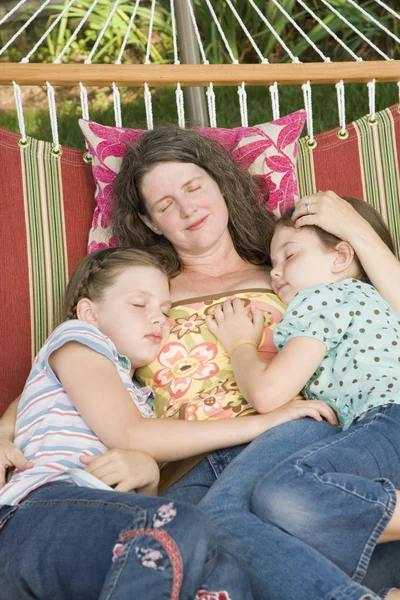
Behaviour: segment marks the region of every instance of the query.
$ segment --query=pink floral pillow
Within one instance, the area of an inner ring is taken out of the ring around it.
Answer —
[[[240,127],[231,129],[215,128],[198,129],[198,131],[223,144],[231,153],[241,166],[260,179],[261,185],[269,188],[268,209],[275,214],[279,215],[294,205],[298,194],[296,176],[297,142],[304,125],[306,117],[306,110],[300,110],[275,121],[250,127]],[[89,251],[115,244],[110,231],[110,217],[112,209],[112,188],[114,179],[120,168],[123,156],[128,146],[137,142],[143,131],[130,129],[105,126],[81,119],[79,123],[93,159],[93,174],[96,185],[95,199],[96,207],[89,236]]]

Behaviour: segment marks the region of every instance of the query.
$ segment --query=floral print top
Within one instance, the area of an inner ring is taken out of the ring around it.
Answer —
[[[135,375],[143,385],[151,386],[155,392],[156,398],[153,408],[158,417],[172,417],[191,420],[230,418],[255,412],[238,389],[228,354],[208,328],[205,322],[205,317],[212,312],[217,305],[222,303],[229,297],[241,298],[247,307],[251,302],[264,312],[265,325],[264,332],[259,349],[261,359],[268,364],[277,352],[273,342],[273,332],[277,323],[281,320],[285,306],[271,290],[261,289],[253,290],[240,290],[223,295],[215,295],[182,301],[173,305],[170,312],[171,332],[168,342],[153,362],[146,366],[136,370]]]

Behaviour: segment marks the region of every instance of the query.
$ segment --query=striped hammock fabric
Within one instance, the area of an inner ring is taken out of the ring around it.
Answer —
[[[0,412],[21,392],[33,358],[53,328],[59,323],[61,301],[69,273],[86,250],[88,234],[94,209],[94,187],[90,165],[82,160],[83,151],[64,147],[61,157],[54,157],[50,143],[28,138],[28,144],[24,149],[18,145],[19,135],[0,129],[0,187],[3,191],[1,206],[0,233],[4,250],[0,277],[2,308],[0,319],[2,342],[0,353],[0,379],[2,383]],[[400,109],[394,106],[376,114],[376,124],[369,124],[367,116],[348,125],[349,137],[343,140],[338,138],[335,130],[314,136],[318,146],[311,151],[303,137],[300,141],[297,171],[301,196],[320,190],[332,189],[339,194],[364,198],[380,211],[390,228],[400,257],[400,244],[398,234],[400,223],[399,207],[400,189]]]

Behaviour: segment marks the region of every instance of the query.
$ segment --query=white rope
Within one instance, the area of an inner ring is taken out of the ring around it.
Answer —
[[[225,0],[233,13],[235,17],[245,34],[249,40],[253,48],[259,57],[262,64],[267,64],[269,63],[268,59],[264,57],[262,53],[256,44],[253,38],[245,25],[243,21],[230,0]]]
[[[209,64],[209,61],[207,60],[203,44],[200,35],[196,19],[192,5],[191,0],[187,0],[188,7],[190,15],[191,20],[193,25],[197,41],[200,53],[201,53],[203,63],[205,64]]]
[[[85,86],[80,81],[79,85],[80,89],[80,96],[82,111],[82,118],[86,120],[89,120],[89,109],[88,96],[87,91]]]
[[[7,13],[5,15],[0,21],[0,26],[16,11],[17,11],[19,7],[23,5],[26,1],[27,0],[20,0],[20,2],[15,6]]]
[[[71,0],[64,8],[57,18],[52,24],[45,32],[39,40],[30,51],[24,58],[22,58],[20,62],[25,64],[29,63],[30,58],[36,51],[40,46],[45,39],[49,36],[51,32],[57,25],[75,1],[76,0]]]
[[[330,58],[325,56],[323,53],[296,22],[289,14],[276,0],[272,0],[273,3],[279,10],[288,20],[291,24],[309,44],[315,51],[323,60],[325,62],[330,62]]]
[[[113,97],[114,111],[115,121],[116,127],[122,127],[121,103],[119,90],[115,82],[112,83]]]
[[[241,122],[242,127],[248,127],[248,120],[247,97],[247,93],[245,88],[245,84],[246,83],[242,82],[241,86],[238,86],[238,90],[240,110]]]
[[[372,122],[373,120],[374,122],[376,113],[375,106],[375,84],[376,82],[374,78],[372,81],[367,83],[368,90],[369,108],[369,117]]]
[[[147,124],[147,128],[148,130],[152,130],[154,128],[154,124],[152,106],[152,98],[150,90],[147,82],[145,82],[144,85],[144,96],[146,116]]]
[[[64,47],[56,58],[53,62],[55,64],[60,64],[63,57],[73,42],[84,25],[97,4],[100,0],[94,0],[93,4],[90,7],[83,17],[70,37]]]
[[[238,60],[236,59],[230,46],[216,14],[211,4],[210,0],[206,0],[206,3],[209,9],[213,19],[220,34],[225,46],[231,60],[233,64],[238,64]]]
[[[216,99],[213,84],[211,81],[207,88],[206,93],[208,108],[210,127],[215,128],[217,127],[216,106]],[[199,31],[196,19],[192,5],[191,0],[187,0],[190,16],[194,30],[198,45],[199,50],[202,58],[203,64],[208,65],[209,61],[207,60],[204,48]]]
[[[12,37],[0,50],[0,56],[14,41],[30,24],[43,9],[49,4],[50,0],[45,0],[45,1],[39,8],[24,24]]]
[[[155,0],[152,0],[151,11],[149,23],[148,37],[147,44],[145,60],[145,64],[150,64],[151,43],[153,26],[154,21],[155,9]]]
[[[185,129],[185,124],[184,101],[184,97],[183,92],[181,86],[181,85],[178,81],[177,86],[177,88],[175,92],[177,107],[178,120],[178,124],[181,129]]]
[[[125,50],[125,48],[129,38],[129,35],[133,27],[133,23],[141,0],[136,0],[135,6],[130,19],[129,22],[126,33],[123,40],[120,51],[117,58],[115,62],[115,64],[121,64],[123,54]]]
[[[272,34],[282,47],[287,53],[291,57],[292,62],[296,63],[300,62],[298,58],[294,56],[283,40],[275,30],[264,15],[259,8],[255,3],[254,0],[248,0],[251,5],[258,14],[263,22],[265,23]]]
[[[209,119],[210,123],[210,127],[215,128],[217,127],[216,108],[215,98],[215,94],[212,83],[210,83],[207,89],[206,94],[208,105]],[[399,95],[400,93],[400,83],[399,85]]]
[[[360,37],[366,42],[379,54],[386,60],[390,60],[391,59],[374,44],[351,23],[338,11],[326,0],[320,0],[326,6],[340,19]]]
[[[341,79],[340,82],[336,84],[337,96],[340,131],[341,134],[345,134],[346,130],[345,106],[345,92],[344,83]]]
[[[273,120],[276,120],[280,118],[279,96],[278,84],[275,80],[274,84],[269,87],[269,91],[271,96],[272,109],[273,115]]]
[[[129,38],[130,33],[133,27],[133,23],[141,0],[136,0],[135,6],[129,21],[125,35],[117,58],[114,64],[121,64],[122,59],[125,49],[127,43]],[[115,121],[117,127],[122,127],[121,99],[119,89],[115,82],[112,82],[113,98],[114,113]]]
[[[47,81],[46,81],[49,109],[51,126],[53,142],[54,145],[53,150],[56,152],[58,152],[60,148],[59,140],[57,119],[55,98],[55,94],[53,86]]]
[[[302,0],[297,0],[298,3],[322,26],[338,43],[340,45],[356,60],[360,62],[363,60],[362,58],[357,56],[330,28],[326,25],[324,21],[317,16]]]
[[[307,115],[307,130],[309,139],[309,143],[314,143],[313,125],[312,102],[312,92],[310,82],[311,81],[307,81],[307,83],[302,85],[303,94],[304,98],[304,104]]]
[[[349,3],[360,12],[365,16],[377,26],[388,35],[394,39],[399,45],[400,43],[400,38],[398,37],[383,25],[363,8],[354,2],[354,0],[347,0],[348,4]]]
[[[26,133],[24,118],[22,102],[21,87],[13,81],[14,92],[14,96],[16,104],[17,115],[20,133],[21,133],[21,140],[24,144],[27,138]]]
[[[381,0],[375,0],[376,4],[377,3],[384,8],[389,12],[396,18],[400,20],[400,14],[396,13],[393,9],[388,6]]]
[[[144,84],[144,96],[147,125],[148,130],[152,130],[154,127],[154,121],[152,107],[152,98],[149,86],[146,81]],[[151,41],[155,10],[155,0],[152,0],[151,11],[149,23],[149,27],[147,44],[145,60],[145,64],[150,64]]]
[[[179,127],[183,129],[185,128],[184,98],[184,95],[181,86],[180,82],[177,82],[177,88],[175,92],[177,108],[178,120]],[[175,11],[174,0],[170,0],[171,17],[172,25],[173,51],[174,49],[174,64],[180,64],[178,52],[177,36],[175,15]]]
[[[115,0],[112,8],[110,13],[107,18],[100,33],[97,38],[93,47],[89,55],[85,61],[85,64],[91,64],[93,56],[94,56],[101,41],[118,6],[120,0]]]

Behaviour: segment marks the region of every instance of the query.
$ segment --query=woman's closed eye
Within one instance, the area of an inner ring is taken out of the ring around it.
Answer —
[[[199,190],[201,186],[194,186],[196,187],[191,187],[187,189],[188,194],[189,193]]]
[[[168,208],[172,206],[172,202],[171,201],[169,202],[165,204],[164,204],[159,208],[160,212],[165,212]]]

